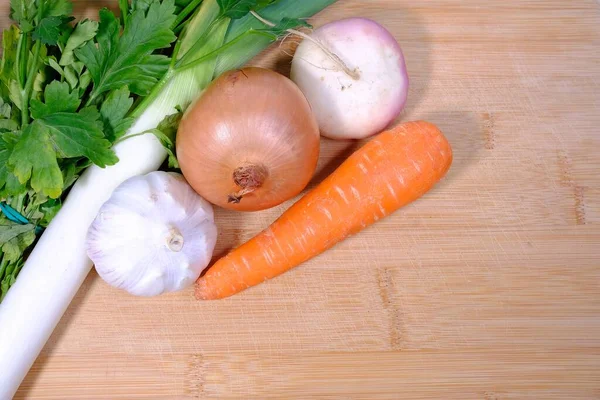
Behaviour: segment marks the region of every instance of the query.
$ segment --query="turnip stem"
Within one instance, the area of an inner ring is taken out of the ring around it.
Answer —
[[[257,19],[264,24],[271,27],[275,27],[277,25],[267,20],[258,14],[256,11],[253,10],[249,12]]]
[[[350,69],[342,59],[324,45],[317,40],[313,38],[305,33],[294,29],[287,29],[286,31],[309,41],[316,45],[320,49],[336,64],[341,68],[344,73],[354,80],[360,79],[360,73],[355,69],[354,70]],[[278,26],[270,21],[264,18],[254,11],[249,12],[257,19],[264,24],[270,27]]]

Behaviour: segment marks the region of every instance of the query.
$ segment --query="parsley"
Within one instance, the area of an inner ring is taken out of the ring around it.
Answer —
[[[177,39],[171,30],[176,8],[173,0],[150,0],[136,1],[137,7],[125,8],[128,13],[124,27],[110,10],[104,9],[99,12],[99,21],[83,20],[76,24],[71,24],[72,3],[68,0],[11,0],[10,17],[16,24],[3,32],[3,52],[0,67],[0,199],[3,211],[0,215],[0,299],[14,281],[23,263],[25,251],[35,242],[36,233],[46,226],[60,208],[63,195],[87,166],[94,164],[104,168],[119,161],[111,147],[118,140],[124,136],[134,120],[130,114],[135,98],[147,94],[167,70],[171,59],[159,53]],[[7,219],[3,213],[10,210],[26,219]]]
[[[74,62],[74,50],[84,45],[95,37],[98,29],[98,22],[89,20],[83,20],[77,24],[74,30],[70,35],[62,52],[59,64],[62,66],[68,66]]]
[[[126,131],[132,124],[134,120],[132,117],[126,117],[127,114],[133,103],[133,99],[129,97],[130,93],[126,86],[111,92],[106,98],[100,109],[101,116],[104,126],[104,131],[108,139],[113,143],[124,135]]]
[[[56,45],[60,37],[61,31],[61,26],[64,22],[62,18],[54,16],[50,16],[42,19],[35,29],[33,33],[33,39],[38,40],[45,44],[52,45]]]
[[[8,165],[21,184],[28,182],[35,191],[51,197],[58,197],[61,193],[63,184],[61,172],[56,159],[56,154],[52,147],[48,133],[43,127],[36,123],[26,127],[20,138],[19,142],[15,145],[11,154],[8,160]]]
[[[178,112],[167,116],[158,124],[157,128],[151,130],[148,132],[154,134],[164,147],[167,153],[167,164],[168,168],[178,170],[180,167],[176,155],[175,140],[178,126],[184,113],[180,111]]]
[[[119,23],[113,13],[105,9],[100,12],[100,23],[96,37],[98,46],[91,42],[75,51],[77,58],[83,62],[90,72],[94,85],[90,98],[90,102],[94,100],[102,93],[128,85],[132,92],[139,95],[146,95],[168,68],[169,60],[165,55],[151,54],[156,50],[167,47],[175,40],[175,36],[170,27],[176,17],[174,14],[175,8],[173,0],[165,0],[161,3],[155,0],[146,11],[137,8],[128,19],[121,37],[119,37]]]

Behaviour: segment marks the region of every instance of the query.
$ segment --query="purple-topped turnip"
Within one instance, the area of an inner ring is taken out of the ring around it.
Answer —
[[[317,118],[322,135],[334,139],[360,139],[376,134],[385,128],[400,114],[406,102],[408,89],[408,76],[402,50],[392,34],[377,22],[364,18],[350,18],[329,23],[315,30],[310,36],[311,40],[305,40],[299,45],[292,63],[291,78],[301,89],[309,101]]]

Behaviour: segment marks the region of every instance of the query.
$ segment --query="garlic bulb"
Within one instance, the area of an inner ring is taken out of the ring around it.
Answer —
[[[167,292],[176,291],[191,285],[210,262],[216,241],[217,233],[212,206],[192,189],[180,174],[161,172],[153,172],[146,175],[133,177],[121,184],[103,206],[89,229],[87,239],[87,252],[99,275],[110,285],[140,296],[152,296]]]

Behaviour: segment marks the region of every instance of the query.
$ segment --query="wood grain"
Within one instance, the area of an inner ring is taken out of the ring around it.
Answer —
[[[92,271],[18,393],[17,399],[174,399],[195,398],[458,399],[600,399],[600,156],[600,4],[594,0],[432,1],[382,0],[342,0],[314,19],[315,26],[345,16],[366,16],[381,22],[392,31],[404,49],[411,78],[410,100],[401,120],[426,119],[439,125],[454,146],[455,162],[446,180],[421,200],[287,274],[228,300],[201,303],[193,300],[191,290],[154,299],[138,299],[109,288]],[[262,230],[287,207],[289,203],[263,213],[242,214],[217,210],[220,232],[217,254],[221,254]],[[317,182],[328,174],[359,144],[324,140]],[[277,46],[256,59],[253,63],[289,71],[289,58]],[[103,1],[76,2],[78,15],[92,16]],[[1,24],[6,27],[8,0],[2,0]]]

